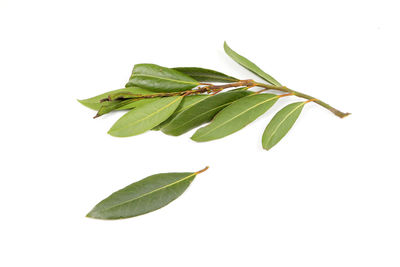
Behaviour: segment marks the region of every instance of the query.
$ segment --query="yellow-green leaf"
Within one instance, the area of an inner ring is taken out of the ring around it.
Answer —
[[[117,121],[111,128],[108,133],[113,136],[120,137],[125,137],[137,135],[142,133],[153,128],[170,117],[179,105],[183,97],[184,96],[174,96],[172,97],[166,97],[160,98],[153,102],[142,105],[133,109],[128,112]]]
[[[218,113],[210,124],[196,131],[192,138],[193,141],[202,142],[209,141],[221,138],[231,134],[243,128],[267,111],[278,99],[279,95],[267,94],[255,94],[239,99]]]
[[[226,53],[227,54],[235,61],[258,76],[270,83],[277,86],[281,86],[281,84],[275,79],[270,75],[266,73],[255,64],[246,58],[237,53],[228,46],[226,42],[224,44],[224,49]]]
[[[307,101],[303,102],[298,102],[290,104],[286,106],[277,113],[271,120],[267,126],[263,134],[262,139],[262,145],[264,149],[269,150],[279,142],[288,132],[292,127],[299,116],[304,106]]]

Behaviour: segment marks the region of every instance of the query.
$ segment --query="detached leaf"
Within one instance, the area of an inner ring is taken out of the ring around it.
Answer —
[[[298,102],[290,104],[286,106],[277,113],[271,120],[267,126],[263,134],[262,139],[262,144],[264,149],[269,150],[279,142],[288,132],[292,127],[299,116],[304,106],[307,101],[303,102]]]
[[[214,70],[196,67],[175,67],[177,68],[173,68],[173,69],[181,72],[186,74],[199,82],[216,82],[229,83],[239,81],[239,79],[235,78]]]
[[[176,70],[160,66],[153,64],[136,64],[133,69],[132,74],[129,81],[126,85],[127,87],[132,86],[136,86],[157,92],[176,92],[188,90],[193,88],[199,85],[197,81],[189,76]]]
[[[184,96],[174,96],[172,97],[166,97],[160,98],[153,102],[142,105],[130,111],[121,117],[111,128],[108,133],[113,136],[120,137],[125,137],[137,135],[142,133],[153,128],[159,124],[167,119],[176,109]]]
[[[99,102],[101,99],[105,99],[106,98],[110,95],[123,92],[127,92],[135,94],[145,94],[145,95],[149,94],[153,94],[155,93],[148,90],[137,87],[126,87],[128,88],[119,89],[107,92],[88,99],[78,100],[80,103],[89,108],[95,110],[99,110],[103,104]]]
[[[172,115],[166,120],[151,130],[159,130],[166,126],[167,124],[179,114],[184,111],[203,100],[211,96],[209,95],[192,95],[188,96],[185,96],[178,107]]]
[[[204,123],[208,122],[222,109],[229,105],[233,102],[243,97],[244,97],[254,93],[249,91],[243,90],[238,90],[221,93],[210,97],[194,105],[177,115],[169,124],[165,126],[162,130],[165,134],[176,136],[180,135]]]
[[[198,173],[205,171],[207,168],[199,172],[173,173],[163,173],[150,176],[132,184],[114,193],[96,205],[87,215],[87,217],[102,219],[117,219],[128,218],[148,213],[165,206],[177,198],[187,189]]]
[[[224,42],[224,49],[226,53],[227,54],[235,61],[244,67],[260,77],[270,83],[277,86],[281,86],[281,84],[271,76],[262,70],[256,65],[252,62],[246,58],[240,55],[234,51],[228,46],[226,42]]]
[[[210,124],[196,131],[194,135],[190,138],[193,140],[199,142],[209,141],[221,138],[231,134],[243,128],[267,111],[279,99],[279,95],[269,94],[257,94],[245,97],[236,101],[218,113]]]

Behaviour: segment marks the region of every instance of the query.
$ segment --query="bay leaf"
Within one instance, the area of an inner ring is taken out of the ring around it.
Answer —
[[[218,94],[205,99],[194,105],[182,112],[178,114],[175,118],[171,120],[169,124],[162,128],[162,131],[166,134],[176,136],[180,135],[202,124],[210,121],[219,111],[232,103],[237,100],[246,96],[253,94],[253,92],[245,90],[236,90]]]
[[[207,169],[197,172],[171,173],[162,173],[153,175],[131,184],[124,188],[115,192],[108,197],[97,204],[87,215],[87,217],[99,219],[105,219],[109,220],[127,218],[145,214],[163,207],[179,197],[188,187],[197,175]]]
[[[173,96],[171,97],[165,97],[157,99],[153,102],[141,105],[131,110],[121,117],[111,128],[108,133],[113,136],[120,137],[125,137],[137,135],[142,133],[153,128],[170,117],[179,105],[183,97],[184,96]]]
[[[290,104],[286,106],[276,113],[267,126],[263,134],[262,139],[262,145],[264,149],[269,150],[279,142],[288,132],[292,127],[296,121],[300,114],[304,106],[307,101],[303,102],[298,102]]]
[[[187,75],[183,73],[173,69],[168,68],[153,64],[136,64],[133,69],[132,74],[129,81],[126,85],[128,87],[132,86],[136,86],[156,92],[178,92],[188,90],[193,88],[199,85],[199,82]]]
[[[225,41],[224,44],[224,49],[227,55],[229,55],[232,59],[245,68],[249,70],[258,76],[270,83],[277,86],[281,86],[281,84],[275,79],[270,75],[266,73],[255,64],[246,58],[237,53],[229,47],[227,43]]]
[[[221,138],[231,134],[243,128],[247,125],[266,112],[278,100],[279,96],[272,94],[255,94],[239,99],[219,112],[215,117],[210,124],[197,130],[191,138],[193,141],[202,142],[209,141]]]

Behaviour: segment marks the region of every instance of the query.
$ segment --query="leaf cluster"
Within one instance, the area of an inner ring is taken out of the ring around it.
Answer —
[[[294,94],[274,94],[264,92],[269,89],[275,89],[285,91],[279,82],[252,62],[234,51],[225,42],[224,47],[226,53],[239,64],[257,75],[271,86],[257,83],[252,80],[241,80],[218,71],[196,67],[186,67],[168,68],[153,64],[136,64],[128,81],[125,88],[111,91],[83,100],[78,100],[82,104],[97,111],[95,118],[116,110],[129,110],[107,131],[111,135],[117,137],[126,137],[138,135],[150,130],[158,130],[168,135],[178,136],[200,126],[190,139],[199,142],[204,142],[222,138],[238,131],[252,122],[271,108],[281,97]],[[265,129],[262,140],[263,148],[269,150],[283,138],[295,122],[301,111],[304,104],[311,101],[304,101],[286,106],[275,115]],[[249,89],[262,86],[264,89],[255,92]]]

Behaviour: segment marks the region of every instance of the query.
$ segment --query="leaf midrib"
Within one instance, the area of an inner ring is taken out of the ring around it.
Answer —
[[[182,83],[196,85],[200,84],[197,82],[192,82],[180,80],[176,80],[163,77],[149,75],[143,74],[134,74],[131,80],[134,78],[139,76],[144,77],[148,77],[157,79],[164,80],[172,82]]]
[[[166,185],[151,191],[137,197],[120,203],[116,205],[109,207],[108,207],[104,209],[101,209],[97,212],[101,211],[105,211],[113,209],[119,206],[121,206],[127,203],[135,201],[146,196],[156,192],[172,186],[183,181],[188,179],[197,174],[195,173],[193,173],[189,175],[172,183]]]
[[[259,106],[260,105],[275,99],[280,97],[278,96],[274,97],[273,97],[259,103],[253,106],[252,107],[245,110],[233,117],[229,120],[228,120],[214,128],[213,127],[210,131],[203,133],[204,134],[197,136],[199,137],[204,136],[215,130],[228,123],[245,113],[252,109],[253,109]]]

